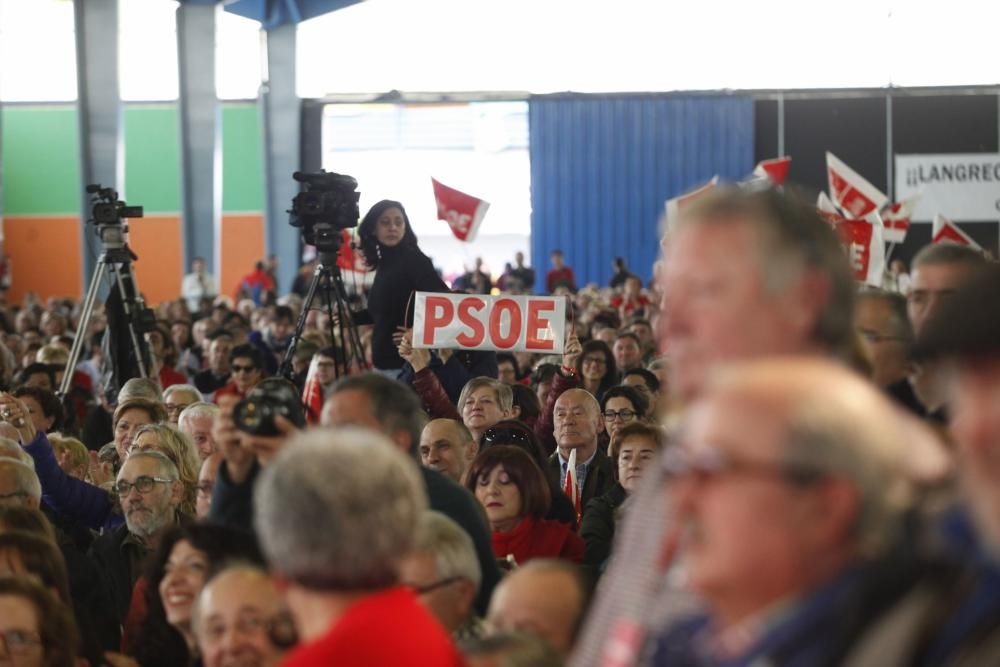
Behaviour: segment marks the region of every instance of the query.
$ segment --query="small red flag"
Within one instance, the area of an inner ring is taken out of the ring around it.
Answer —
[[[318,376],[318,358],[314,355],[310,363],[302,395],[302,402],[306,409],[306,418],[308,423],[314,425],[319,423],[323,402],[323,391]]]
[[[888,197],[831,153],[827,151],[826,155],[830,194],[832,199],[845,213],[849,218],[860,219],[872,212],[878,212],[888,201]]]
[[[757,178],[766,178],[775,186],[783,185],[787,178],[792,157],[786,156],[760,161],[751,174]]]
[[[937,214],[933,222],[932,235],[932,244],[949,243],[967,246],[977,250],[982,251],[982,247],[963,231],[954,223],[946,218],[942,214]]]
[[[464,242],[473,242],[484,217],[490,206],[488,202],[445,185],[432,178],[433,189],[436,202],[438,218],[448,223],[455,237]]]

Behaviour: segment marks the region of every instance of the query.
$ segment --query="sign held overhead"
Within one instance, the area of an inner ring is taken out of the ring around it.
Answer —
[[[566,298],[558,296],[464,295],[417,292],[415,298],[413,335],[412,344],[414,348],[453,348],[470,350],[521,351],[562,355],[566,331]]]

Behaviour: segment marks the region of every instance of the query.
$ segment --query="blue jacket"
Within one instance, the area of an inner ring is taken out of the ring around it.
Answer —
[[[36,473],[42,486],[43,498],[52,508],[72,521],[94,530],[111,529],[124,524],[124,518],[120,512],[116,511],[117,507],[112,496],[106,491],[89,483],[66,474],[59,466],[51,446],[45,434],[40,431],[31,442],[24,446],[25,451],[34,459]]]

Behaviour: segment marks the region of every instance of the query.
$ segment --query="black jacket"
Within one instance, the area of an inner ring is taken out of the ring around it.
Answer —
[[[611,554],[614,538],[618,510],[628,497],[623,487],[617,483],[609,491],[586,504],[582,520],[581,535],[586,544],[584,559],[584,564],[596,578],[603,570],[603,566]]]
[[[372,343],[372,356],[375,369],[397,369],[403,367],[404,361],[398,354],[397,347],[392,338],[398,327],[411,324],[413,306],[411,302],[411,294],[416,291],[431,292],[449,292],[448,288],[437,273],[430,259],[414,246],[398,246],[394,248],[382,248],[382,254],[368,298],[367,312],[357,313],[354,321],[359,324],[374,324]]]
[[[588,471],[581,493],[581,507],[585,508],[591,500],[608,492],[617,483],[614,477],[614,465],[611,459],[598,447],[593,459],[588,467]],[[549,457],[547,473],[558,487],[561,476],[561,465],[558,450]]]
[[[109,595],[119,625],[123,625],[128,613],[134,582],[142,572],[133,572],[130,559],[122,545],[129,533],[127,525],[123,524],[117,528],[106,532],[93,542],[88,555],[96,566],[103,586]]]

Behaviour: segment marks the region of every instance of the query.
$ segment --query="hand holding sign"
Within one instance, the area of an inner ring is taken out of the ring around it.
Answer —
[[[577,360],[582,352],[582,347],[575,332],[571,332],[567,338],[563,355],[563,366],[567,368],[575,368]]]
[[[407,330],[399,344],[398,351],[399,355],[411,365],[415,373],[420,371],[429,366],[431,359],[430,350],[425,348],[416,349],[412,347],[412,330]]]

